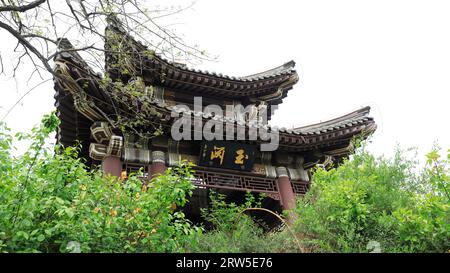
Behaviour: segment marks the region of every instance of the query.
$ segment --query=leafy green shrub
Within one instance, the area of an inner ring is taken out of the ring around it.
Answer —
[[[296,210],[298,217],[295,228],[309,246],[311,251],[326,252],[367,252],[371,250],[370,246],[374,241],[385,252],[446,252],[450,247],[450,224],[448,188],[449,182],[449,160],[439,160],[437,150],[429,154],[427,166],[420,172],[416,172],[417,162],[406,158],[399,149],[393,159],[375,158],[362,147],[354,156],[335,169],[326,170],[318,168],[314,172],[311,190],[298,203]]]
[[[203,210],[203,218],[214,226],[212,230],[198,235],[196,239],[196,246],[189,249],[190,252],[218,252],[222,253],[227,252],[247,253],[268,252],[291,252],[298,251],[297,245],[293,241],[293,236],[286,231],[277,231],[267,232],[246,213],[249,209],[259,208],[261,204],[260,200],[256,200],[252,194],[247,193],[245,203],[240,205],[233,203],[227,203],[223,195],[212,192],[210,196],[211,202],[211,208],[208,210]]]
[[[0,251],[5,252],[161,252],[181,251],[193,235],[201,233],[201,229],[192,226],[183,213],[174,209],[178,206],[184,206],[187,198],[192,192],[193,186],[190,180],[192,176],[189,165],[185,165],[169,170],[146,186],[133,173],[125,182],[113,177],[105,177],[99,170],[89,171],[77,156],[78,149],[70,147],[65,149],[57,146],[54,154],[50,146],[44,144],[49,134],[57,127],[57,118],[53,114],[45,117],[40,126],[33,129],[31,135],[19,134],[17,137],[30,139],[32,143],[28,151],[17,157],[11,156],[12,139],[7,128],[3,124],[0,130]]]

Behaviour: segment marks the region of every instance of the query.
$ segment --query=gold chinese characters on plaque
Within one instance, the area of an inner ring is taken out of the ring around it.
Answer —
[[[202,143],[199,165],[220,168],[224,168],[247,171],[251,171],[254,161],[255,154],[255,150],[254,146],[235,142],[217,141],[206,141]]]

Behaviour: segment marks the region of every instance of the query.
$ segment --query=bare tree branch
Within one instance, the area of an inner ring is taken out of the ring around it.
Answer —
[[[4,116],[3,116],[1,121],[4,121],[15,107],[29,94],[38,87],[53,79],[48,79],[46,80],[41,82],[31,88],[26,92],[9,108]]]
[[[47,0],[37,0],[25,5],[19,6],[10,5],[0,6],[0,12],[10,11],[11,12],[25,12],[29,10],[33,9],[44,3]]]
[[[49,64],[45,57],[26,39],[22,36],[20,32],[17,31],[10,26],[2,22],[0,22],[0,28],[2,28],[6,30],[18,40],[23,46],[34,54],[42,63],[47,71],[53,75],[55,74],[52,68]]]
[[[0,54],[0,68],[1,66],[0,74],[4,74],[4,70],[3,59],[1,53]]]
[[[137,38],[142,43],[149,47],[156,53],[164,57],[168,57],[177,62],[190,62],[194,60],[213,60],[196,46],[191,46],[173,31],[163,24],[166,17],[176,14],[192,7],[193,3],[184,7],[151,10],[150,15],[147,6],[148,2],[141,0],[85,0],[77,1],[69,0],[61,1],[31,0],[27,1],[21,0],[0,0],[0,29],[4,29],[17,40],[17,45],[13,50],[11,57],[14,65],[10,68],[15,79],[22,66],[26,67],[27,74],[27,84],[36,78],[41,82],[49,75],[64,83],[79,84],[71,77],[56,73],[53,68],[54,58],[60,54],[67,53],[79,56],[93,71],[106,74],[105,67],[105,55],[109,54],[138,56],[136,58],[143,58],[148,55],[148,50],[137,47],[110,48],[105,42],[108,38],[105,32],[107,25],[107,18],[113,15],[117,17],[124,33]],[[130,113],[117,113],[125,116],[136,117],[143,114],[139,109],[129,109]],[[63,39],[70,40],[71,47],[67,48],[61,47],[59,42]],[[3,59],[5,54],[0,55],[1,74],[10,67],[4,67]],[[118,43],[127,44],[129,36],[124,35]],[[12,108],[13,108],[30,92],[26,92]],[[29,73],[29,65],[33,69]],[[138,75],[131,75],[134,79]]]

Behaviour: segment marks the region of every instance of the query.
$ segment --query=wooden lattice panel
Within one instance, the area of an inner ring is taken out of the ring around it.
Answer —
[[[142,178],[146,179],[148,176],[148,165],[145,165],[137,163],[131,163],[127,162],[126,164],[125,162],[125,169],[127,173],[128,174],[133,173],[137,173],[142,167],[143,176]]]
[[[278,190],[275,181],[275,179],[250,175],[243,175],[239,173],[227,172],[217,172],[204,170],[200,169],[196,169],[194,175],[197,178],[192,182],[196,185],[201,187],[220,188],[238,190],[243,191],[247,191],[269,193],[274,193],[278,194]]]
[[[259,192],[269,194],[267,195],[274,199],[279,199],[279,193],[276,182],[276,178],[269,178],[253,174],[249,175],[243,174],[239,172],[223,170],[218,171],[196,167],[194,170],[194,178],[191,182],[198,187],[203,188],[219,188],[243,191]],[[291,181],[294,193],[298,195],[304,195],[309,189],[309,182],[301,181]],[[126,163],[125,166],[127,173],[136,172],[141,168],[143,168],[143,175],[146,180],[148,173],[148,169],[147,165],[130,163]]]
[[[306,193],[309,189],[309,182],[301,181],[291,181],[293,189],[295,194],[302,195]]]

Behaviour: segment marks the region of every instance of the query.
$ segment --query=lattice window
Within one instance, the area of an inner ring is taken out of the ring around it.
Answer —
[[[191,182],[199,188],[219,188],[235,190],[266,193],[271,197],[275,199],[279,199],[279,194],[276,182],[276,178],[271,178],[255,175],[246,175],[241,173],[225,170],[211,170],[200,167],[194,167],[194,178]],[[136,172],[141,168],[143,168],[143,176],[142,178],[146,180],[148,176],[148,166],[137,163],[125,163],[125,169],[129,175],[130,172]],[[302,195],[306,193],[309,189],[309,182],[301,181],[291,181],[293,188],[295,194]]]
[[[147,179],[148,177],[148,165],[145,165],[137,163],[131,163],[127,162],[126,164],[125,162],[125,169],[127,173],[128,174],[132,173],[130,172],[137,173],[142,167],[143,176],[140,178]]]
[[[242,175],[240,174],[222,171],[221,172],[209,171],[200,169],[196,169],[194,175],[196,178],[193,182],[195,185],[203,187],[218,188],[257,192],[272,193],[279,193],[275,182],[275,179],[271,178],[262,177],[251,175]]]
[[[291,181],[293,187],[294,193],[301,195],[305,194],[309,189],[309,182],[301,181]]]

